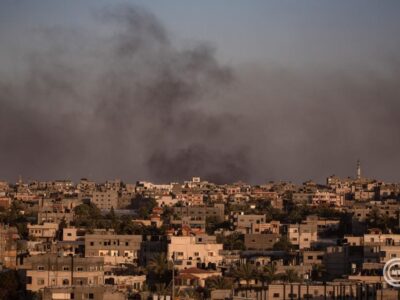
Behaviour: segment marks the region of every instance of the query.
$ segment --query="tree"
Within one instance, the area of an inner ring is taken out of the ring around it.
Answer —
[[[269,284],[278,278],[277,274],[276,273],[276,268],[274,264],[271,264],[257,271],[257,278],[261,281],[263,286],[265,285],[265,283]]]
[[[221,235],[223,234],[217,235],[217,241],[218,243],[222,243],[225,250],[245,250],[244,239],[244,235],[240,233],[236,232],[227,236]]]
[[[292,244],[286,236],[283,236],[279,239],[280,240],[273,245],[273,250],[279,251],[289,251],[294,248]]]
[[[148,265],[148,269],[156,275],[158,281],[161,282],[166,282],[166,275],[171,269],[172,271],[172,262],[168,260],[167,255],[163,252],[160,253],[155,255],[149,260]]]
[[[236,278],[239,283],[240,283],[241,280],[245,280],[246,282],[246,298],[247,296],[247,289],[249,288],[251,280],[256,278],[256,268],[252,265],[248,263],[244,264],[242,264],[235,270],[233,272],[234,277]]]
[[[11,300],[15,299],[16,300],[20,298],[18,294],[18,290],[20,290],[22,286],[21,285],[17,272],[12,270],[7,270],[9,271],[1,272],[0,275],[0,299],[7,299]]]
[[[287,282],[291,283],[295,282],[299,282],[301,279],[298,274],[294,269],[287,269],[283,275],[282,274],[282,279]]]
[[[132,202],[132,203],[131,207],[136,210],[140,218],[145,219],[147,219],[151,213],[153,209],[157,206],[157,203],[155,199],[149,197],[145,197],[142,195],[137,195]]]
[[[206,279],[206,287],[210,289],[231,289],[233,284],[233,283],[232,279],[228,277],[217,276],[213,276]]]
[[[326,271],[325,267],[321,264],[314,264],[312,265],[311,276],[312,280],[317,280],[321,279],[324,275]]]

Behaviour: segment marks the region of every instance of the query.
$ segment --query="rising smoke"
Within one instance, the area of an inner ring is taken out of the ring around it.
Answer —
[[[304,180],[310,178],[321,179],[334,171],[342,175],[352,175],[356,158],[368,164],[371,175],[394,180],[400,161],[397,150],[400,145],[399,124],[400,106],[399,63],[391,62],[383,72],[357,70],[328,72],[323,70],[305,71],[247,66],[224,66],[217,61],[214,49],[204,42],[190,48],[180,48],[173,43],[168,32],[153,14],[136,6],[120,6],[102,11],[99,22],[112,28],[108,36],[94,37],[87,33],[59,28],[41,30],[41,45],[35,49],[27,49],[23,72],[13,77],[0,77],[0,177],[13,180],[20,174],[27,178],[78,178],[87,176],[98,181],[116,177],[131,181],[141,179],[168,181],[187,179],[194,175],[218,182],[231,182],[239,179],[254,182],[276,179]]]

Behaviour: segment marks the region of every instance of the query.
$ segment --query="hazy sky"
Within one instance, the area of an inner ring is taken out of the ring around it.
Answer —
[[[71,178],[75,180],[86,176],[97,180],[118,177],[128,181],[143,179],[167,181],[198,175],[222,182],[240,179],[260,183],[269,180],[322,180],[329,175],[354,176],[356,159],[362,159],[364,175],[392,181],[399,181],[400,113],[400,2],[364,0],[308,1],[170,0],[116,1],[98,0],[38,1],[2,0],[0,6],[0,179],[15,180],[19,174],[31,179]]]

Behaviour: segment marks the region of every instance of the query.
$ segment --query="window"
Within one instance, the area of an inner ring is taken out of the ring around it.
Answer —
[[[37,270],[45,270],[44,266],[39,266],[38,265]]]
[[[37,285],[44,285],[45,282],[43,278],[38,278],[37,281]]]
[[[83,271],[83,267],[77,267],[76,270],[79,271]]]
[[[129,242],[125,242],[125,246],[129,246]]]
[[[90,242],[90,246],[94,246],[94,242]]]
[[[308,256],[308,259],[311,260],[313,259],[313,256]]]
[[[279,298],[280,296],[280,294],[278,293],[274,293],[273,296],[275,298]]]
[[[199,256],[199,252],[194,252],[194,256]]]
[[[63,266],[63,271],[69,271],[70,270],[69,266]]]
[[[69,280],[67,279],[63,279],[62,284],[65,285],[69,285]]]

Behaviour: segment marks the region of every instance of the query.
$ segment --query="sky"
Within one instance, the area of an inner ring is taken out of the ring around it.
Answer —
[[[126,181],[147,180],[162,182],[187,179],[195,175],[222,183],[240,180],[256,183],[278,180],[300,182],[311,179],[321,182],[329,175],[354,176],[357,158],[361,160],[364,176],[398,182],[400,136],[398,130],[400,123],[400,56],[400,2],[363,0],[268,1],[210,0],[198,1],[176,0],[117,1],[103,0],[70,1],[38,0],[2,0],[0,7],[0,179],[15,181],[20,174],[27,179],[81,178],[88,177],[100,181],[118,177]]]

